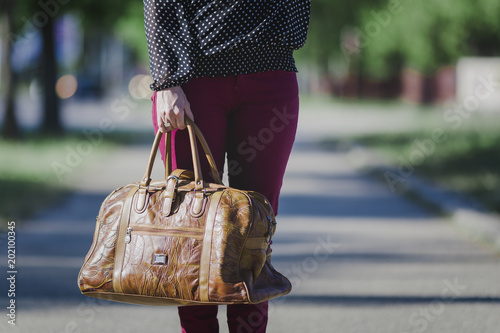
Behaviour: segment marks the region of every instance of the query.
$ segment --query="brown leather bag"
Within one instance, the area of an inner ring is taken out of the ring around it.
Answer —
[[[223,185],[212,155],[205,140],[196,125],[187,119],[194,168],[194,172],[180,169],[171,172],[171,133],[166,134],[166,164],[165,179],[153,182],[150,177],[162,133],[156,135],[143,181],[124,186],[112,192],[103,202],[97,219],[93,242],[78,276],[79,288],[84,295],[121,302],[149,305],[232,304],[259,303],[291,292],[291,281],[274,269],[270,260],[270,242],[276,227],[275,217],[269,203],[263,195],[255,192],[238,190]],[[198,137],[210,164],[215,183],[203,182],[195,135]]]

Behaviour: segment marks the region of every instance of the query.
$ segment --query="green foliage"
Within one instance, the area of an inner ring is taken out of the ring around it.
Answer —
[[[148,64],[148,58],[146,38],[144,26],[143,1],[131,0],[108,0],[104,1],[86,0],[71,1],[71,4],[67,9],[79,13],[82,20],[83,26],[87,29],[95,31],[102,31],[106,30],[124,41],[130,49],[134,51],[139,60],[144,64]]]
[[[359,61],[364,74],[381,79],[397,74],[402,66],[412,67],[420,71],[429,73],[444,65],[454,64],[458,58],[469,55],[492,56],[500,54],[500,0],[389,0],[371,1],[313,0],[312,5],[310,27],[306,47],[296,53],[297,60],[315,65],[322,71],[328,71],[333,63],[348,64],[356,71]],[[362,42],[358,50],[347,55],[341,46],[341,35],[346,31],[356,31]],[[377,16],[391,11],[390,18]],[[398,8],[397,13],[392,13],[391,9]]]
[[[17,29],[20,33],[20,37],[24,34],[33,32],[36,28],[42,27],[45,21],[49,17],[57,18],[67,14],[73,14],[77,16],[81,24],[86,36],[104,35],[109,36],[110,34],[123,40],[129,48],[133,50],[138,59],[144,64],[148,63],[147,45],[144,27],[143,2],[135,0],[108,0],[104,1],[86,0],[74,0],[60,5],[58,1],[25,1],[17,2],[16,7],[18,19],[16,21],[18,24]]]
[[[116,35],[120,38],[134,51],[141,63],[148,64],[149,62],[147,44],[144,25],[143,2],[141,1],[133,1],[127,8],[126,12],[118,19],[114,30]]]
[[[114,27],[117,21],[123,17],[128,12],[129,8],[137,3],[137,0],[108,0],[104,1],[86,0],[69,1],[65,8],[66,11],[80,12],[83,23],[87,28],[109,29]],[[141,16],[141,13],[137,14]]]
[[[400,13],[391,16],[391,20],[387,26],[383,27],[378,35],[372,37],[368,46],[362,50],[364,66],[370,75],[379,78],[383,78],[395,74],[399,70],[398,66],[393,66],[392,61],[395,55],[402,59],[405,66],[412,67],[425,73],[432,72],[444,65],[454,64],[458,58],[467,55],[500,55],[500,21],[498,17],[500,10],[500,0],[479,0],[474,2],[463,0],[421,0],[417,1],[403,0],[393,0],[401,3],[402,9]],[[362,12],[362,28],[375,19],[365,8]]]
[[[16,5],[17,15],[18,30],[22,29],[24,25],[30,24],[34,27],[39,27],[43,25],[47,17],[58,17],[67,13],[72,13],[80,16],[85,29],[101,30],[108,29],[112,29],[120,19],[121,20],[124,16],[132,14],[130,8],[136,9],[140,4],[141,10],[135,13],[138,17],[142,17],[142,1],[132,0],[108,0],[104,1],[86,0],[73,0],[61,4],[57,1],[19,1]]]
[[[310,27],[306,46],[296,53],[297,60],[311,64],[325,72],[331,71],[332,66],[358,66],[359,61],[364,73],[376,78],[383,78],[391,76],[399,72],[401,66],[408,66],[424,72],[431,72],[441,66],[455,63],[458,58],[465,55],[500,55],[500,0],[359,0],[355,1],[335,0],[312,0]],[[146,41],[144,31],[142,1],[132,0],[109,0],[105,1],[85,0],[78,0],[59,5],[56,11],[58,15],[69,12],[79,13],[85,29],[104,30],[113,31],[133,49],[144,63],[147,63]],[[343,32],[356,30],[366,34],[370,25],[379,24],[379,29],[366,38],[367,44],[363,45],[353,54],[346,54],[341,45]],[[33,21],[34,14],[45,11],[36,1],[18,1],[19,22]],[[375,14],[388,10],[394,6],[398,6],[402,9],[396,14],[391,14],[389,24],[380,24]]]
[[[341,32],[344,28],[358,25],[360,22],[359,12],[360,8],[372,8],[383,3],[386,0],[359,0],[355,1],[335,0],[313,0],[311,8],[311,16],[307,42],[304,48],[296,52],[296,56],[299,61],[305,61],[316,65],[322,70],[328,70],[331,62],[342,60],[343,54],[340,46]]]

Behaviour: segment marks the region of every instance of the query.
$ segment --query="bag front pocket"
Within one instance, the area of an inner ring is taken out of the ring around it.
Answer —
[[[195,228],[175,229],[166,229],[135,225],[131,225],[127,229],[123,269],[121,275],[121,284],[124,293],[161,297],[178,298],[188,300],[198,300],[198,290],[199,268],[202,246],[203,230]]]

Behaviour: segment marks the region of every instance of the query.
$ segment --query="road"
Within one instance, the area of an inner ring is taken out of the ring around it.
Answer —
[[[339,112],[304,112],[301,116],[298,136],[287,171],[281,197],[277,231],[273,247],[273,265],[292,280],[294,287],[291,295],[271,301],[268,332],[396,333],[415,332],[452,332],[491,333],[500,332],[500,257],[487,245],[471,242],[466,233],[444,218],[436,216],[396,193],[391,192],[387,186],[356,171],[347,152],[321,150],[314,142],[338,130],[348,132]],[[106,155],[96,156],[78,170],[72,180],[75,192],[61,203],[42,212],[19,225],[16,230],[17,257],[16,292],[16,326],[9,325],[5,314],[0,324],[1,332],[180,332],[176,308],[146,307],[99,301],[80,295],[76,279],[84,257],[90,246],[100,203],[113,189],[142,177],[150,146],[139,144],[122,147]],[[226,332],[224,307],[220,307],[221,332]],[[1,293],[3,301],[8,287],[3,280]],[[2,270],[7,271],[6,260],[1,261]],[[351,120],[351,124],[359,124],[359,120]],[[6,302],[2,301],[6,315]]]

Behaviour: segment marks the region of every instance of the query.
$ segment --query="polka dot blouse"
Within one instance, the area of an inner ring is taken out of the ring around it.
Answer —
[[[222,76],[244,74],[274,70],[297,71],[293,57],[293,51],[303,46],[306,40],[310,9],[310,0],[144,0],[145,25],[150,61],[150,69],[154,80],[151,89],[156,91],[186,83],[191,77]]]

